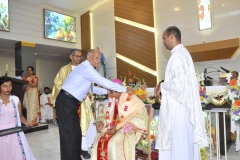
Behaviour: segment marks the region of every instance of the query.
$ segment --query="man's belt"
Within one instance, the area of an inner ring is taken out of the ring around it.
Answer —
[[[81,101],[80,101],[76,98],[73,96],[68,92],[62,89],[59,91],[64,94],[76,102],[77,102],[77,105],[80,105],[81,103]]]

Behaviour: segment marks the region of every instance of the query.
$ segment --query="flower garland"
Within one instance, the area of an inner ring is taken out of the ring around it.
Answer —
[[[109,96],[108,108],[105,115],[106,115],[105,118],[107,122],[106,127],[107,128],[111,127],[111,125],[110,125],[112,121],[112,119],[110,119],[110,117],[113,118],[113,108],[115,107],[115,103],[113,103],[114,99],[114,96],[112,95]],[[115,123],[122,123],[120,122],[124,119],[124,115],[121,115],[120,117],[118,114],[116,120],[113,120],[117,122]],[[132,94],[130,93],[129,92],[126,100],[126,104],[127,103],[131,100]],[[128,106],[129,105],[125,104],[124,111],[126,112],[128,108]]]
[[[153,104],[156,103],[156,98],[153,96],[148,97],[146,98],[146,102],[149,104]]]
[[[218,106],[222,105],[227,102],[233,105],[236,100],[240,99],[240,78],[233,78],[233,72],[227,73],[226,76],[227,82],[228,84],[226,86],[226,91],[222,92],[206,92],[206,89],[203,83],[204,81],[204,76],[202,72],[201,75],[197,69],[196,70],[196,75],[200,89],[199,92],[200,96],[201,103],[203,108],[204,108],[210,103],[214,104],[214,105]],[[205,88],[205,90],[203,90],[200,88]]]

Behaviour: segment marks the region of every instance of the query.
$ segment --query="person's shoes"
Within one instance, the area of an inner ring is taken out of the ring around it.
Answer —
[[[82,149],[81,154],[82,155],[84,159],[90,159],[91,157],[91,155],[87,152],[89,151],[83,151]]]

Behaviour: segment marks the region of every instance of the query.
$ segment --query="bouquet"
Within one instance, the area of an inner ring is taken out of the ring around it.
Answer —
[[[203,109],[204,108],[205,108],[208,103],[209,105],[211,98],[210,100],[210,96],[206,94],[206,87],[204,86],[200,86],[199,92],[201,104]]]
[[[136,83],[133,87],[136,97],[137,95],[139,99],[140,99],[145,103],[146,103],[146,99],[147,95],[146,97],[147,93],[146,90],[147,86],[143,78],[142,82],[140,79],[139,79],[135,77],[138,81],[137,83],[136,81]]]
[[[233,79],[231,79],[226,86],[227,91],[228,99],[231,103],[232,104],[234,104],[236,100],[240,99],[240,85],[239,87],[240,83],[239,80]]]
[[[232,112],[232,119],[236,122],[240,122],[240,78],[238,78],[238,73],[236,71],[232,71],[234,72],[227,73],[227,83],[226,87],[227,97],[228,102],[233,106],[231,108]]]
[[[236,122],[240,122],[240,99],[238,99],[238,101],[237,99],[232,107],[232,119]]]

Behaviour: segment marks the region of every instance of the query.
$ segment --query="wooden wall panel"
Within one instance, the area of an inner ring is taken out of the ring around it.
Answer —
[[[135,22],[139,23],[152,27],[154,27],[154,22],[153,5],[153,1],[151,0],[114,0],[114,4],[115,16],[130,20]]]
[[[86,14],[81,15],[81,40],[82,50],[81,48],[84,57],[86,57],[86,55],[88,51],[91,47],[91,34],[90,19],[90,13],[89,11],[85,13]]]
[[[157,82],[157,77],[147,72],[141,70],[136,67],[133,66],[125,62],[118,58],[117,57],[116,63],[117,61],[117,77],[120,78],[120,76],[124,78],[125,75],[128,79],[128,70],[130,70],[134,73],[136,73],[136,77],[142,79],[140,80],[144,79],[147,84],[148,87],[155,87]]]
[[[240,40],[239,38],[235,38],[235,39],[224,40],[220,41],[205,43],[188,46],[186,46],[186,47],[190,53],[194,62],[208,61],[225,59],[229,59],[233,57],[236,51],[239,48],[240,44]]]
[[[119,22],[115,21],[115,25],[116,43],[116,52],[145,66],[154,70],[156,70],[156,63],[155,44],[155,40],[154,33],[138,28]]]

